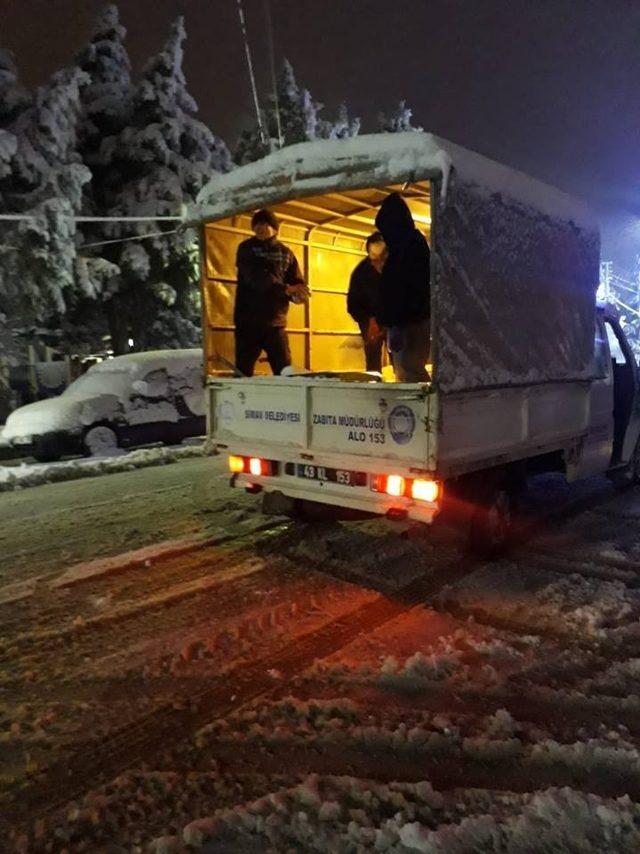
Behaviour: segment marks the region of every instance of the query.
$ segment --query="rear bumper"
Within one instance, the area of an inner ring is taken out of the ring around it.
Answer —
[[[232,486],[245,488],[255,486],[259,487],[265,492],[277,492],[294,499],[305,500],[393,518],[406,519],[432,524],[440,511],[440,503],[420,502],[404,497],[392,497],[372,491],[369,486],[357,487],[344,486],[331,482],[308,480],[295,476],[284,474],[272,477],[258,477],[247,474],[235,474],[231,479]]]

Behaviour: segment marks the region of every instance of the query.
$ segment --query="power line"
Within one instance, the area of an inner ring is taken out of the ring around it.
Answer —
[[[117,238],[108,240],[81,245],[78,249],[78,251],[86,249],[127,242],[143,240],[158,237],[162,237],[179,233],[181,229],[172,229],[174,230],[155,232],[144,235],[138,235],[121,238]]]
[[[278,92],[275,65],[275,60],[273,36],[273,29],[270,0],[264,0],[265,17],[266,17],[269,56],[273,90],[279,148],[283,148],[283,140]]]
[[[179,216],[74,216],[63,216],[63,218],[71,220],[75,222],[176,222],[183,222],[185,217]],[[11,213],[9,214],[0,214],[0,221],[33,221],[38,218],[30,214],[19,213]]]
[[[104,216],[74,216],[73,219],[76,222],[164,222],[183,222],[183,216]]]
[[[256,113],[259,132],[262,143],[266,145],[267,141],[262,121],[254,72],[244,13],[242,4],[242,0],[237,0],[237,4],[240,24],[244,42],[245,52]]]

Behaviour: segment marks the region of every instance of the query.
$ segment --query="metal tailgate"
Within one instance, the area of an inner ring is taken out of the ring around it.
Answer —
[[[350,382],[335,380],[306,380],[298,378],[261,378],[217,380],[209,383],[209,402],[210,434],[215,441],[229,446],[270,445],[288,451],[289,455],[301,452],[340,454],[402,460],[430,468],[435,465],[433,435],[429,432],[430,408],[435,398],[427,386],[415,385]]]

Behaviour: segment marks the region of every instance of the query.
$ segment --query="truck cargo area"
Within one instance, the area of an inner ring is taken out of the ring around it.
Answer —
[[[350,276],[357,263],[366,257],[365,239],[376,230],[375,217],[382,202],[390,192],[400,192],[410,208],[416,226],[430,241],[431,225],[431,189],[429,181],[367,189],[338,191],[301,199],[289,199],[269,206],[280,221],[279,239],[293,251],[313,295],[306,304],[290,306],[288,328],[293,366],[309,371],[358,372],[365,369],[364,353],[358,327],[347,312],[346,299]],[[234,336],[233,315],[236,281],[236,253],[239,244],[252,235],[251,210],[205,225],[205,259],[202,284],[205,352],[209,374],[226,373],[234,358]],[[256,373],[270,373],[265,358],[258,362]],[[392,379],[390,370],[384,373]]]
[[[206,224],[203,289],[205,350],[210,386],[210,424],[219,446],[231,449],[237,458],[264,460],[264,470],[259,477],[252,476],[247,463],[235,475],[236,486],[258,484],[266,491],[283,489],[292,497],[340,503],[343,507],[364,511],[387,512],[431,521],[436,509],[435,500],[416,505],[411,497],[414,482],[429,473],[435,462],[429,448],[429,384],[403,385],[396,383],[388,357],[382,375],[366,374],[363,344],[358,327],[347,312],[347,293],[352,270],[366,256],[365,241],[376,229],[375,217],[384,199],[393,191],[401,194],[409,206],[416,226],[429,241],[431,234],[431,182],[427,181],[355,190],[343,190],[301,199],[289,199],[270,206],[280,222],[278,238],[293,250],[313,297],[305,304],[290,306],[287,330],[292,354],[293,376],[271,377],[266,358],[259,361],[253,380],[233,379],[229,372],[234,358],[233,312],[236,282],[235,258],[239,243],[251,235],[251,211]],[[390,471],[396,478],[388,495],[386,477]]]

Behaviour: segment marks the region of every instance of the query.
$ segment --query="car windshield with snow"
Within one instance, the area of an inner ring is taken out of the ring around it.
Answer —
[[[10,415],[4,428],[3,439],[33,455],[40,461],[54,461],[65,455],[114,453],[118,449],[156,442],[173,444],[205,432],[205,423],[202,384],[202,351],[198,349],[127,354],[99,363],[69,386],[62,395],[21,407]]]

